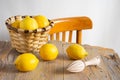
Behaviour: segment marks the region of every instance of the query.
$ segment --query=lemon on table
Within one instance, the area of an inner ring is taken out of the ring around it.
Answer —
[[[33,30],[38,29],[38,25],[35,19],[31,18],[28,16],[24,18],[20,23],[20,29],[29,30]]]
[[[69,46],[66,50],[68,57],[72,59],[81,59],[85,58],[88,54],[83,47],[77,44],[73,44]]]
[[[14,63],[16,68],[20,71],[30,71],[34,70],[37,66],[39,62],[39,61],[36,56],[31,53],[24,53],[20,55],[15,59]]]
[[[55,60],[57,58],[58,54],[58,50],[56,46],[52,44],[48,43],[44,45],[40,48],[40,57],[44,60]]]
[[[39,16],[35,16],[34,19],[37,21],[39,28],[43,28],[49,25],[49,21],[48,21],[47,17],[46,17],[42,15],[37,15]]]

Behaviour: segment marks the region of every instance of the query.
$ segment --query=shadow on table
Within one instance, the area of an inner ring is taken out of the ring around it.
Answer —
[[[14,64],[7,64],[3,63],[1,64],[0,62],[0,72],[5,73],[15,73],[19,71],[15,68]]]

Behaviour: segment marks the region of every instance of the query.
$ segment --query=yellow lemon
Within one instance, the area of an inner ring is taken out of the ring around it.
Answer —
[[[44,60],[55,60],[57,58],[58,54],[58,50],[56,46],[52,44],[47,44],[43,45],[40,49],[40,57]]]
[[[20,28],[26,30],[33,30],[38,29],[38,25],[35,19],[31,18],[28,16],[27,17],[23,19],[20,23]]]
[[[31,53],[24,53],[20,55],[15,59],[14,63],[16,68],[20,71],[30,71],[34,70],[37,66],[39,62],[39,61],[36,57],[36,56]]]
[[[20,24],[21,21],[19,20],[17,20],[11,24],[13,26],[11,27],[19,28]]]
[[[39,28],[43,28],[49,25],[49,21],[48,20],[45,16],[41,15],[37,15],[39,16],[35,16],[34,19],[37,21]]]
[[[73,44],[69,46],[66,50],[68,57],[72,59],[81,59],[85,58],[88,54],[83,47],[77,44]]]

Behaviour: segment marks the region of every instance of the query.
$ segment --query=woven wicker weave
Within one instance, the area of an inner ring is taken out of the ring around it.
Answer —
[[[17,51],[21,53],[28,52],[34,52],[32,53],[37,52],[39,52],[39,49],[42,45],[47,43],[48,39],[48,33],[51,28],[52,28],[53,24],[54,23],[50,21],[50,25],[44,28],[42,28],[34,30],[29,30],[17,29],[11,26],[11,23],[15,22],[15,20],[23,20],[21,19],[25,18],[25,16],[15,16],[8,18],[6,21],[7,28],[8,28],[11,40],[12,47],[16,49]],[[32,17],[34,16],[29,16]]]

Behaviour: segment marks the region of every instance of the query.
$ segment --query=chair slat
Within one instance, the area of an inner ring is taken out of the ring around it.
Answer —
[[[66,39],[66,32],[62,32],[62,41],[65,41]]]
[[[59,38],[60,34],[61,33],[56,33],[56,40],[60,40],[60,36]]]
[[[68,42],[72,42],[72,32],[74,31],[69,31],[69,37]]]
[[[50,40],[54,40],[54,34],[51,34],[50,36]]]
[[[81,44],[82,40],[82,30],[77,30],[76,33],[76,43],[77,43]]]
[[[59,41],[60,41],[62,37],[62,41],[67,42],[72,42],[73,31],[76,30],[77,30],[76,33],[76,43],[77,43],[81,44],[82,40],[81,42],[82,38],[82,30],[88,29],[92,29],[92,21],[89,17],[83,16],[84,17],[79,16],[81,17],[77,16],[79,17],[72,17],[64,18],[52,19],[51,21],[55,22],[54,23],[54,25],[51,29],[49,33],[50,37],[51,40],[55,40],[55,39]],[[68,36],[66,33],[66,31],[70,31]],[[52,35],[50,34],[55,34],[57,35],[55,36]],[[61,34],[62,31],[62,36]],[[59,33],[57,34],[55,33]],[[69,40],[66,40],[67,39]]]

